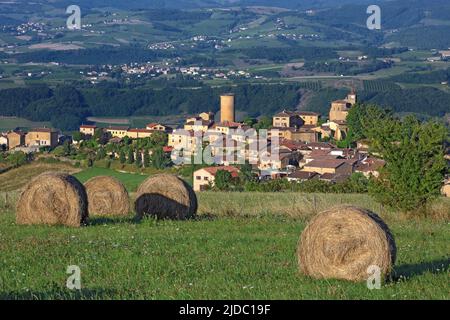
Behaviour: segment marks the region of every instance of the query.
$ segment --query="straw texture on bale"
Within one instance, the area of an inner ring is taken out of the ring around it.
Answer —
[[[63,225],[77,227],[87,223],[88,215],[88,202],[86,192],[84,186],[74,177],[68,174],[54,173],[45,173],[36,177],[26,186],[19,199],[16,212],[16,221],[18,224],[31,225],[35,224],[58,225]]]
[[[130,210],[130,204],[128,192],[122,183],[115,178],[107,176],[98,176],[90,179],[84,184],[87,192],[89,207],[88,205],[90,215],[104,216],[125,215],[129,214]]]
[[[323,212],[314,217],[302,233],[298,249],[298,258],[300,270],[303,274],[319,279],[342,279],[352,281],[366,281],[370,275],[367,269],[373,265],[379,267],[383,276],[389,274],[395,262],[396,256],[396,247],[394,239],[388,227],[379,216],[367,210],[351,206],[341,206]]]
[[[135,209],[138,217],[141,218],[146,215],[155,216],[160,219],[165,219],[182,220],[194,217],[197,211],[198,204],[196,195],[191,186],[177,176],[165,174],[161,174],[150,177],[141,184],[137,191]]]

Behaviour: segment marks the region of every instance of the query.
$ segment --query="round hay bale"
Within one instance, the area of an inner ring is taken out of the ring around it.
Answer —
[[[141,218],[146,215],[155,216],[160,219],[165,219],[182,220],[191,218],[195,216],[198,207],[196,194],[191,187],[183,180],[174,175],[160,174],[150,177],[141,184],[137,191],[135,205],[135,209],[138,217]]]
[[[21,195],[18,201],[16,215],[16,221],[18,224],[31,225],[35,224],[58,225],[63,225],[77,227],[88,222],[88,202],[86,192],[84,186],[74,177],[68,174],[56,173],[45,173],[38,176],[28,183]]]
[[[130,211],[130,204],[128,192],[122,183],[115,178],[107,176],[98,176],[90,179],[84,184],[88,198],[89,207],[88,205],[89,215],[105,216],[124,215],[128,215]]]
[[[379,216],[367,210],[351,206],[341,206],[323,212],[314,217],[302,233],[298,249],[298,258],[300,270],[303,274],[319,279],[342,279],[352,281],[365,281],[370,276],[367,271],[368,267],[374,265],[379,267],[382,275],[386,276],[391,270],[396,260],[396,247],[394,239],[388,227]]]

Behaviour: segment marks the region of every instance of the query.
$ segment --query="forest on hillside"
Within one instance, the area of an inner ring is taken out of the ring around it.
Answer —
[[[52,125],[63,130],[74,130],[87,116],[100,116],[125,117],[134,115],[163,116],[178,114],[193,114],[205,111],[217,111],[219,107],[219,97],[222,92],[233,91],[236,95],[236,101],[237,109],[243,111],[251,117],[258,117],[262,115],[275,113],[280,109],[287,106],[294,108],[300,99],[297,85],[242,85],[235,87],[227,87],[217,88],[205,87],[196,90],[190,89],[167,87],[161,90],[105,87],[101,88],[78,88],[71,86],[59,86],[52,89],[46,86],[41,86],[0,90],[0,116],[18,116],[34,121],[51,121]]]
[[[178,114],[194,114],[204,111],[219,111],[219,97],[221,93],[231,91],[236,94],[236,109],[251,117],[257,117],[265,115],[271,116],[278,111],[286,108],[295,109],[301,97],[299,84],[243,84],[238,86],[216,88],[205,86],[199,89],[166,86],[162,89],[135,88],[103,85],[98,87],[74,86],[59,86],[52,88],[45,85],[0,90],[0,116],[14,116],[21,117],[34,121],[51,121],[52,125],[63,130],[73,130],[89,116],[104,116],[117,117],[140,116],[168,116]],[[379,91],[360,91],[360,101],[375,103],[383,107],[388,107],[399,113],[411,112],[428,116],[441,117],[450,112],[450,94],[432,87],[413,89],[394,89]],[[332,100],[344,97],[347,91],[343,89],[339,90],[327,88],[318,90],[308,106],[310,110],[320,112],[323,116],[327,116],[329,109],[329,105]]]

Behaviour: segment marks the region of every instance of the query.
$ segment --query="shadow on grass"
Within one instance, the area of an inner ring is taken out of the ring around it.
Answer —
[[[141,219],[138,218],[134,216],[130,217],[90,217],[87,226],[109,225],[126,224],[137,224],[141,223]]]
[[[196,216],[183,220],[172,219],[166,218],[168,219],[159,219],[155,217],[151,216],[146,216],[140,217],[136,215],[128,217],[90,217],[89,221],[86,225],[87,227],[92,226],[112,225],[129,224],[140,224],[146,221],[151,220],[159,222],[162,221],[213,221],[217,219],[217,216],[210,214],[203,214]]]
[[[393,272],[391,276],[391,282],[395,282],[402,279],[407,279],[418,276],[428,273],[438,274],[448,272],[450,265],[450,258],[442,259],[429,262],[420,263],[416,264],[408,264],[402,265],[395,267]]]
[[[203,213],[203,214],[195,216],[192,220],[195,221],[212,221],[217,220],[218,217],[216,215],[209,213]]]
[[[0,300],[80,300],[107,299],[111,299],[117,296],[118,291],[107,289],[87,289],[77,290],[61,289],[56,289],[45,291],[11,292],[0,292]]]

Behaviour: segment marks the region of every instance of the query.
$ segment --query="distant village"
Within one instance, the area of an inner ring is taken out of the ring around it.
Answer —
[[[252,160],[253,170],[261,180],[280,179],[285,178],[291,181],[301,182],[316,179],[336,183],[344,181],[357,171],[368,177],[378,175],[378,170],[384,165],[384,161],[369,154],[368,145],[361,140],[355,148],[339,148],[332,143],[325,141],[339,141],[345,139],[348,132],[346,120],[349,110],[357,101],[357,94],[353,91],[343,100],[332,101],[327,122],[322,122],[318,113],[306,111],[296,111],[284,110],[272,116],[272,125],[267,132],[267,152],[275,152],[278,156],[261,159],[258,155],[247,154],[247,158]],[[184,157],[194,156],[197,149],[197,132],[211,136],[211,151],[214,156],[220,155],[222,160],[214,166],[202,168],[194,173],[193,181],[195,191],[202,191],[214,185],[215,175],[220,170],[229,171],[233,177],[239,174],[239,169],[232,157],[225,156],[238,153],[237,145],[242,136],[233,135],[233,129],[245,131],[252,128],[247,124],[235,120],[235,98],[233,94],[223,94],[221,98],[220,116],[210,112],[204,112],[195,117],[187,118],[183,127],[175,128],[159,123],[150,123],[144,128],[132,128],[125,126],[110,126],[103,129],[91,124],[81,125],[79,131],[85,137],[93,136],[100,129],[109,136],[109,143],[119,143],[124,139],[142,139],[151,137],[156,131],[167,134],[167,143],[163,150],[166,154],[172,154],[174,150],[181,150]],[[54,148],[68,140],[72,139],[51,128],[36,128],[26,132],[15,130],[0,135],[0,144],[6,149],[28,153],[37,152],[42,148]],[[269,147],[276,134],[280,145],[275,149]],[[232,145],[224,142],[224,138],[231,134]]]

